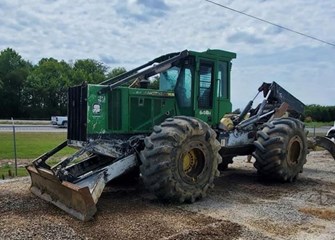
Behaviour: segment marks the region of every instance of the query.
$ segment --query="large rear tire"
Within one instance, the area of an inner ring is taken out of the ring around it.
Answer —
[[[279,118],[265,124],[265,127],[257,133],[257,141],[255,141],[255,145],[256,149],[253,155],[256,159],[254,166],[258,171],[259,175],[268,179],[272,179],[287,182],[291,182],[295,180],[300,172],[302,172],[303,166],[306,162],[307,148],[307,139],[304,124],[299,120],[292,118]]]
[[[192,202],[205,196],[208,189],[214,187],[213,183],[214,177],[219,175],[217,168],[221,158],[218,152],[220,148],[220,144],[216,139],[216,134],[205,122],[189,117],[180,116],[166,119],[161,125],[155,126],[152,134],[145,138],[145,149],[141,152],[140,156],[142,163],[140,169],[145,186],[160,199],[177,202]]]

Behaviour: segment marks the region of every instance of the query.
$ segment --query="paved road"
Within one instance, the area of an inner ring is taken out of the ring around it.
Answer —
[[[309,132],[309,136],[313,136],[315,131],[315,135],[320,136],[322,135],[325,136],[327,132],[331,127],[326,126],[324,127],[320,127],[313,129],[315,128],[306,128]]]
[[[18,132],[67,132],[67,129],[65,128],[60,128],[55,126],[49,125],[16,125],[15,127],[15,131]],[[13,129],[12,125],[6,124],[0,124],[0,132],[12,132],[13,130]]]

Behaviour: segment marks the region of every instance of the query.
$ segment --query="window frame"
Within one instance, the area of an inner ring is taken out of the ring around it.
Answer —
[[[206,60],[200,59],[199,64],[199,74],[198,79],[199,77],[198,100],[198,108],[205,109],[212,109],[213,107],[213,98],[214,82],[214,78],[215,62],[213,61]],[[201,68],[202,66],[206,66],[210,68],[211,68],[210,75],[211,73],[210,83],[210,87],[206,89],[208,90],[209,90],[209,94],[207,94],[208,100],[204,99],[206,100],[202,101],[204,94],[205,90],[202,93],[201,89],[205,89],[204,87],[201,87],[201,82],[205,82],[206,81],[201,81]]]

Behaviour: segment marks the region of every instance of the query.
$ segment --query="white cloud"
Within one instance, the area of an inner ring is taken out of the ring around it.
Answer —
[[[236,52],[238,57],[233,64],[233,105],[241,108],[254,94],[262,81],[277,81],[307,103],[314,103],[334,105],[335,101],[334,82],[335,67],[333,63],[335,48],[303,37],[216,6],[202,0],[187,1],[183,0],[138,0],[116,1],[100,0],[96,1],[86,0],[71,1],[63,0],[37,0],[33,1],[23,0],[2,0],[0,4],[0,49],[11,47],[18,51],[23,57],[35,63],[43,57],[52,57],[69,61],[82,58],[91,58],[102,61],[111,66],[124,66],[128,69],[162,54],[187,49],[203,51],[211,47]],[[312,0],[269,1],[215,0],[222,4],[328,41],[335,42],[335,23],[335,1],[331,0],[316,1]]]

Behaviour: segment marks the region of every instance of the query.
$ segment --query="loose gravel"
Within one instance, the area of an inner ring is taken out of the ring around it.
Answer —
[[[101,197],[97,205],[98,211],[93,220],[88,222],[82,222],[75,219],[56,207],[36,197],[29,192],[30,178],[0,181],[0,239],[129,239],[163,239],[167,240],[198,239],[335,239],[335,162],[327,152],[322,151],[309,154],[307,163],[304,171],[295,183],[289,184],[268,183],[259,181],[256,172],[251,163],[246,163],[246,157],[235,158],[233,164],[217,178],[215,187],[206,198],[193,204],[164,204],[158,201],[140,185],[129,188],[107,189]]]

